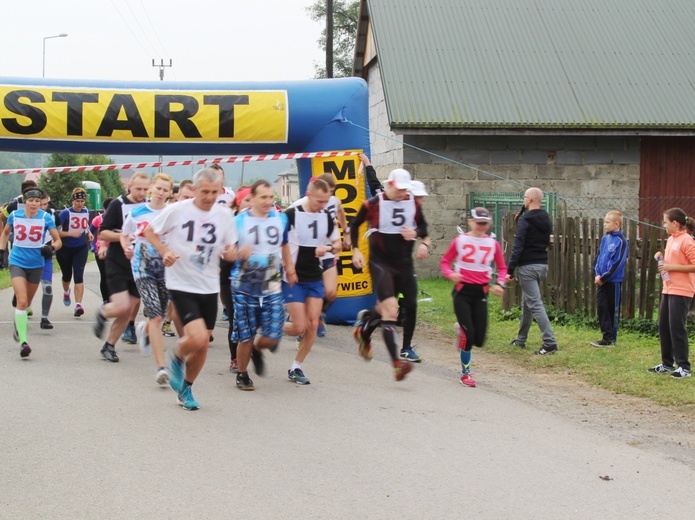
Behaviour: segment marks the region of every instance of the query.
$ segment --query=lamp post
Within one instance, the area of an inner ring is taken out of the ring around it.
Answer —
[[[58,38],[66,37],[69,35],[66,33],[60,33],[60,34],[52,36],[43,37],[43,49],[42,70],[42,77],[45,77],[45,63],[46,45],[46,41],[47,39]]]

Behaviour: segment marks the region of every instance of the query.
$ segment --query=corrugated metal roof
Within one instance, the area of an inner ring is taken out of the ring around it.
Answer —
[[[686,0],[367,0],[390,121],[393,127],[502,128],[671,129],[694,129],[695,121],[695,1]]]

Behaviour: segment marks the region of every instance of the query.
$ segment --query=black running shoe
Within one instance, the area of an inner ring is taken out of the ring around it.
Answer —
[[[114,363],[119,362],[119,358],[115,350],[115,346],[105,344],[101,350],[101,354],[104,359],[110,362]]]
[[[25,342],[23,342],[21,346],[20,355],[23,359],[29,356],[31,352],[31,347]]]
[[[103,334],[105,326],[107,320],[102,314],[100,310],[98,310],[95,317],[95,322],[93,326],[93,332],[97,338],[102,339]]]
[[[251,355],[251,359],[253,363],[256,374],[263,377],[265,370],[265,366],[263,353],[259,350],[255,348],[252,348]]]
[[[248,373],[238,373],[236,377],[236,385],[240,390],[245,391],[254,391],[254,386],[253,382],[248,375]]]
[[[52,323],[46,318],[42,318],[40,324],[40,328],[43,329],[52,329],[54,328]]]

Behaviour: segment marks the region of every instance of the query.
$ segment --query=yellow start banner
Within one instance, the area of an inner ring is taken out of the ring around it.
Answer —
[[[326,158],[322,157],[312,158],[312,175],[316,176],[326,173],[332,173],[336,181],[335,195],[341,200],[348,224],[350,225],[366,198],[365,180],[359,169],[361,163],[358,155],[351,156]],[[361,270],[357,270],[352,263],[352,255],[350,251],[341,252],[337,257],[338,280],[338,297],[348,297],[366,295],[373,293],[372,283],[369,268],[369,240],[363,237],[367,230],[367,224],[363,223],[359,231],[360,240],[358,246],[365,258],[365,267]]]
[[[128,90],[92,88],[60,88],[0,85],[0,137],[57,140],[96,141],[102,140],[129,141],[191,142],[200,143],[226,141],[232,143],[288,143],[288,128],[287,91],[226,91]]]

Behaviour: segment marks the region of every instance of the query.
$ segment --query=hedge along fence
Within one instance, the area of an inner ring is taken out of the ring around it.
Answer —
[[[549,250],[549,265],[548,276],[541,288],[544,303],[568,314],[580,314],[597,317],[596,292],[597,287],[594,282],[593,264],[603,235],[603,219],[574,217],[567,217],[565,211],[561,210],[553,222],[553,233]],[[630,245],[625,270],[625,277],[621,290],[621,317],[628,319],[638,317],[653,320],[656,316],[661,289],[661,281],[654,254],[665,246],[664,231],[660,228],[625,220],[622,229]],[[505,258],[508,263],[512,251],[515,225],[514,214],[504,216],[499,239],[505,248]],[[521,304],[521,290],[517,283],[511,284],[503,299],[503,309],[508,310]]]

